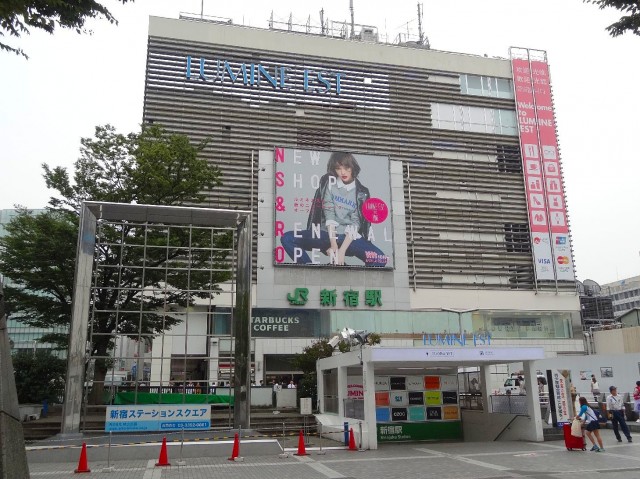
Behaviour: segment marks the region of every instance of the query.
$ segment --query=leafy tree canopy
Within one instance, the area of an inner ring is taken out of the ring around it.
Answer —
[[[142,129],[141,133],[119,134],[111,126],[97,127],[95,137],[81,139],[81,156],[76,162],[72,182],[67,169],[43,165],[46,185],[59,193],[50,199],[48,212],[33,216],[24,208],[7,226],[7,235],[0,239],[0,270],[12,281],[5,289],[7,305],[12,313],[24,323],[39,327],[66,326],[70,325],[78,224],[78,212],[83,200],[164,205],[196,204],[204,201],[206,192],[220,184],[220,171],[198,156],[207,144],[192,145],[186,136],[167,134],[161,126],[152,125]],[[111,222],[99,224],[99,240],[95,254],[97,263],[104,266],[95,271],[95,287],[92,297],[93,315],[91,319],[93,356],[97,357],[94,380],[95,398],[102,397],[95,385],[103,381],[115,335],[127,335],[138,340],[138,330],[148,342],[152,336],[174,325],[179,320],[161,313],[170,304],[188,305],[196,297],[208,297],[208,291],[216,291],[218,283],[228,279],[226,261],[232,238],[229,232],[197,229]],[[49,334],[42,339],[66,347],[67,335]],[[148,265],[143,277],[136,268],[119,268],[119,265]],[[162,294],[146,294],[151,290],[162,291]],[[159,248],[141,248],[145,244]],[[184,267],[188,260],[192,271]]]
[[[59,402],[64,392],[64,388],[66,372],[66,360],[58,358],[48,350],[41,349],[34,351],[22,350],[15,353],[12,358],[18,399],[19,403],[40,403],[45,399],[52,403]]]
[[[609,7],[617,9],[625,14],[617,21],[605,28],[611,36],[616,37],[628,32],[630,32],[636,35],[640,35],[640,2],[636,0],[583,0],[587,3],[596,4],[601,10]]]
[[[92,33],[85,28],[86,19],[103,18],[115,25],[117,21],[103,4],[94,0],[5,0],[0,3],[0,37],[9,36],[19,38],[24,34],[29,34],[32,28],[40,29],[52,34],[57,27],[75,30],[79,33]],[[0,49],[22,55],[28,58],[24,51],[19,48],[13,47],[0,41]],[[116,0],[122,3],[132,2],[135,0]]]
[[[317,381],[316,362],[320,359],[332,356],[335,348],[329,344],[329,339],[323,338],[304,348],[302,353],[295,356],[292,362],[295,368],[303,371],[304,375],[300,383],[298,390],[299,397],[311,397],[314,404],[314,409],[317,402]],[[358,347],[354,341],[343,340],[337,345],[337,349],[341,352],[345,352]],[[370,346],[380,344],[381,340],[381,336],[376,333],[368,333],[366,340],[366,345]]]

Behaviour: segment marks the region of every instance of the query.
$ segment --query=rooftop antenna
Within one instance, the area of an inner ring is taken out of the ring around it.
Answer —
[[[430,48],[430,44],[428,38],[425,34],[423,30],[423,19],[424,7],[422,3],[417,3],[418,13],[418,21],[419,37],[419,41],[420,45],[426,46],[426,48]]]
[[[320,13],[321,32],[323,36],[324,34],[325,36],[325,32],[324,15],[324,9],[322,8],[319,13]]]
[[[272,9],[269,21],[269,29],[273,29],[273,11]]]
[[[203,14],[204,4],[204,0],[201,0],[201,21],[203,18]]]
[[[291,31],[292,31],[292,12],[290,12],[290,14],[288,24],[288,30]]]
[[[419,3],[417,4],[418,16],[419,41],[421,45],[423,43],[424,35],[422,27],[422,24],[423,4]]]
[[[353,0],[350,0],[350,6],[351,24],[351,28],[350,37],[353,38],[355,37],[355,30],[354,11]]]

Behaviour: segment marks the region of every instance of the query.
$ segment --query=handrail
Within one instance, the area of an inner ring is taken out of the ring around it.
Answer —
[[[493,440],[494,441],[498,441],[501,436],[511,425],[518,417],[528,417],[528,416],[520,414],[516,414],[506,426],[500,432]]]

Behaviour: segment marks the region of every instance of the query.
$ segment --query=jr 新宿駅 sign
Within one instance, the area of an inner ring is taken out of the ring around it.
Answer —
[[[325,70],[314,70],[309,68],[286,65],[265,65],[258,63],[235,62],[221,59],[210,60],[203,57],[197,58],[186,56],[186,68],[185,75],[187,80],[198,80],[203,82],[236,85],[240,84],[249,88],[256,87],[265,87],[274,90],[290,91],[296,88],[304,93],[340,95],[341,91],[341,82],[345,77],[345,73]]]

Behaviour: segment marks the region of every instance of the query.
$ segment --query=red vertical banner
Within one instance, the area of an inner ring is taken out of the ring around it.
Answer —
[[[538,124],[531,71],[528,59],[512,58],[512,68],[518,119],[520,145],[523,164],[523,173],[527,200],[532,249],[535,263],[535,273],[537,280],[554,280],[554,262],[552,250],[550,230],[546,199],[546,190],[544,178],[542,155],[538,135]]]
[[[558,144],[554,110],[550,86],[550,80],[548,64],[542,61],[531,61],[531,80],[536,108],[536,116],[544,179],[549,222],[551,234],[551,242],[557,280],[562,281],[575,281],[573,260],[570,246],[568,220],[564,191]]]

